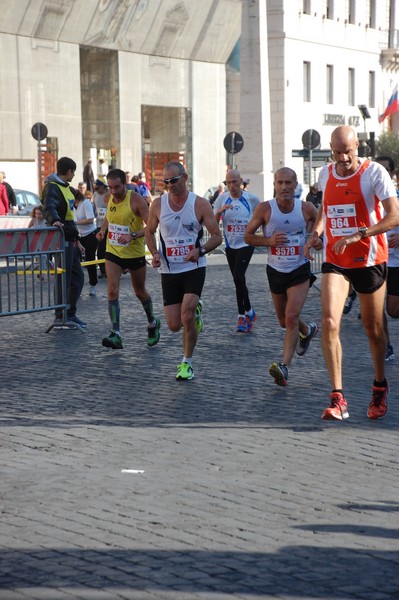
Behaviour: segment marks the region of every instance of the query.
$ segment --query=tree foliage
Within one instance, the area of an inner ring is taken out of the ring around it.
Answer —
[[[387,133],[382,133],[376,142],[376,156],[383,155],[387,155],[392,157],[395,163],[397,172],[399,168],[399,138],[397,133],[389,132]]]

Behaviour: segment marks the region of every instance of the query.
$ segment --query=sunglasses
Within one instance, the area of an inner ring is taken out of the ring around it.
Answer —
[[[176,183],[179,179],[183,177],[183,175],[178,176],[167,179],[163,179],[164,184],[167,185]]]

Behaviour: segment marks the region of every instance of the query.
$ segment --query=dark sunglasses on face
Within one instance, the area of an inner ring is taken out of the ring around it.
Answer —
[[[176,183],[179,179],[183,177],[183,175],[179,175],[181,176],[177,176],[167,179],[163,179],[164,184],[167,185]]]

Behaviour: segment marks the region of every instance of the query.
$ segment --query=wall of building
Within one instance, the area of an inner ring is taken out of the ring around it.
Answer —
[[[223,141],[226,134],[226,81],[224,65],[212,65],[201,62],[192,62],[191,67],[192,134],[193,156],[193,188],[197,193],[202,194],[212,185],[221,181],[225,178],[226,169],[225,152],[223,145]]]
[[[141,115],[143,106],[192,108],[193,154],[192,174],[194,188],[200,194],[225,175],[225,156],[223,145],[226,123],[225,67],[216,63],[195,63],[191,61],[161,57],[154,57],[126,52],[118,52],[119,85],[120,145],[117,149],[116,165],[134,173],[142,169],[143,152]],[[78,164],[75,184],[81,179],[83,167],[89,156],[83,155],[79,45],[4,34],[0,34],[0,54],[8,59],[3,61],[2,83],[0,87],[0,160],[36,159],[37,145],[30,132],[34,123],[41,122],[47,126],[49,136],[59,138],[59,156],[66,155],[72,157]],[[167,127],[163,147],[168,147]],[[105,111],[104,120],[108,117]]]
[[[12,160],[37,159],[37,143],[31,135],[31,129],[35,122],[43,122],[47,127],[49,136],[58,137],[60,144],[59,151],[60,155],[67,155],[78,161],[80,170],[82,166],[81,146],[82,142],[79,56],[79,47],[73,44],[54,42],[48,44],[44,41],[38,42],[26,37],[4,34],[0,34],[0,54],[3,58],[2,65],[2,80],[0,88],[0,160]]]
[[[141,114],[142,106],[159,107],[159,114],[154,116],[155,121],[151,125],[152,130],[156,130],[157,152],[178,151],[171,133],[179,131],[179,123],[174,124],[164,119],[161,108],[191,108],[192,152],[193,162],[191,172],[194,190],[201,195],[210,186],[225,176],[225,155],[223,144],[226,128],[226,85],[225,66],[214,63],[196,62],[169,58],[155,57],[119,52],[121,139],[121,151],[120,160],[124,169],[134,172],[141,169],[143,148],[141,142],[142,131]],[[176,120],[176,113],[168,112],[169,120],[171,113]]]
[[[268,0],[268,37],[272,126],[273,170],[284,164],[295,169],[301,180],[303,159],[291,157],[292,149],[302,149],[302,133],[311,128],[320,132],[322,148],[328,148],[332,130],[339,124],[353,125],[357,132],[363,132],[365,125],[357,105],[366,104],[372,117],[366,121],[367,131],[375,131],[377,136],[383,129],[378,120],[386,105],[384,87],[386,80],[381,68],[381,48],[387,45],[389,22],[389,0],[379,1],[374,27],[370,27],[369,1],[356,2],[355,23],[348,23],[349,2],[330,2],[332,19],[326,17],[326,3],[312,1],[307,3],[298,0],[295,11],[292,0]],[[305,102],[303,96],[303,61],[309,61],[311,68],[311,102]],[[334,99],[332,104],[328,104],[326,95],[327,65],[332,65],[334,73],[333,80]],[[355,96],[352,105],[348,99],[348,69],[355,69]],[[375,83],[376,101],[374,106],[369,105],[369,71],[375,71]],[[303,5],[307,5],[309,14],[303,14]]]

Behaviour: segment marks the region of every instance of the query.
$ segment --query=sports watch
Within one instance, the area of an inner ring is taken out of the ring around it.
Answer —
[[[362,239],[366,237],[367,237],[367,227],[363,226],[364,227],[359,227],[358,231],[361,235],[361,237]]]

